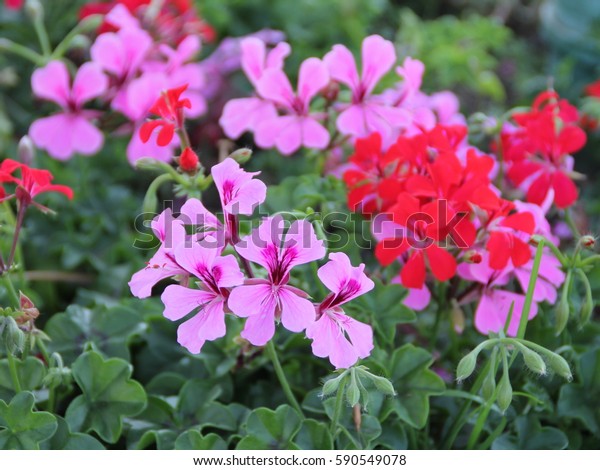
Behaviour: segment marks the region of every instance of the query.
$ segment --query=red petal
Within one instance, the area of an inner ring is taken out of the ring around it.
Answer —
[[[527,192],[527,201],[538,205],[542,204],[546,197],[551,184],[550,175],[543,173],[532,183]]]
[[[387,266],[397,260],[397,258],[407,251],[410,247],[406,239],[397,238],[395,239],[392,238],[383,240],[376,245],[375,251],[375,255],[377,259],[383,266]]]
[[[436,278],[440,281],[445,281],[453,277],[456,271],[457,264],[455,258],[445,250],[434,244],[425,249],[429,262],[429,267]]]
[[[558,137],[558,142],[561,148],[562,154],[570,154],[578,151],[585,145],[587,137],[584,131],[578,127],[572,125],[568,125],[561,131]]]
[[[490,236],[485,249],[489,252],[489,264],[492,269],[501,270],[505,268],[508,262],[510,255],[510,251],[509,247],[510,241],[508,235],[498,232],[494,232]]]
[[[402,284],[407,288],[413,288],[418,289],[422,288],[425,281],[425,264],[423,255],[421,251],[415,251],[401,270],[401,276]]]
[[[553,186],[555,193],[554,201],[557,207],[562,209],[570,206],[576,202],[578,195],[578,191],[576,186],[570,178],[562,172],[555,172],[553,180]]]
[[[500,226],[512,228],[515,230],[525,232],[529,234],[532,234],[535,228],[535,220],[533,216],[530,212],[521,212],[523,213],[518,213],[508,216],[500,222]]]
[[[162,129],[160,131],[157,138],[157,145],[164,147],[170,144],[173,138],[174,134],[175,127],[173,124],[163,121]]]
[[[512,245],[511,256],[514,266],[517,267],[521,266],[527,263],[531,257],[531,249],[529,245],[518,238],[512,235]]]
[[[140,138],[142,142],[147,143],[151,136],[154,131],[158,126],[163,125],[163,121],[157,120],[149,121],[144,123],[141,127],[139,131]]]

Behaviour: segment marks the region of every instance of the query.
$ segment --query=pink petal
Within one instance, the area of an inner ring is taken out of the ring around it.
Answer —
[[[66,130],[71,136],[73,150],[83,155],[93,155],[100,151],[103,145],[104,140],[102,132],[99,130],[86,119],[82,117],[76,116],[71,121],[70,128]]]
[[[401,303],[414,310],[420,311],[425,309],[429,305],[431,298],[431,294],[429,290],[425,284],[421,289],[408,289],[408,294]]]
[[[297,118],[290,116],[278,117],[274,107],[275,114],[271,116],[265,116],[265,119],[257,121],[253,128],[254,134],[254,138],[256,145],[262,148],[273,148],[281,137],[281,132],[288,126],[293,124]],[[301,137],[301,132],[298,131],[289,141],[290,136],[286,137],[285,149],[291,149],[290,154],[300,147]],[[285,154],[282,149],[277,146],[280,152]]]
[[[108,87],[108,79],[103,73],[100,67],[96,64],[91,62],[87,62],[80,67],[75,77],[72,92],[72,98],[75,104],[79,108],[86,102],[100,96],[105,93]]]
[[[271,285],[265,282],[260,284],[247,285],[236,287],[231,291],[228,300],[228,308],[236,315],[243,318],[261,314],[272,309],[272,315],[274,316],[275,305],[272,292]]]
[[[165,306],[163,314],[167,319],[175,321],[184,317],[197,308],[206,304],[216,298],[215,293],[197,289],[192,289],[177,285],[170,285],[165,290],[161,296],[161,300]]]
[[[204,307],[200,312],[189,320],[181,324],[178,329],[178,342],[192,353],[195,354],[199,353],[205,341],[211,341],[226,335],[226,329],[224,307],[224,301],[215,299]]]
[[[161,90],[168,88],[168,81],[166,76],[162,73],[146,73],[139,78],[133,80],[127,85],[122,106],[117,106],[117,110],[123,113],[130,119],[134,121],[140,121],[147,117],[149,110],[159,97]]]
[[[243,98],[228,101],[225,106],[221,117],[219,123],[225,133],[229,138],[238,139],[245,131],[254,131],[259,123],[272,120],[277,117],[277,112],[273,104],[259,98]],[[264,146],[257,143],[257,145],[267,148],[273,146],[274,140],[269,145]]]
[[[360,81],[357,70],[355,60],[351,52],[344,45],[335,45],[330,52],[325,55],[324,62],[328,69],[330,75],[333,80],[340,82],[348,86],[354,91],[358,90]]]
[[[160,241],[166,253],[171,253],[175,247],[185,241],[186,237],[186,232],[182,221],[174,218],[171,209],[167,208],[156,217],[154,219],[151,223],[151,227],[156,236]]]
[[[361,80],[363,85],[366,89],[366,94],[370,94],[380,80],[392,67],[396,60],[396,55],[393,43],[385,39],[378,35],[373,35],[364,39],[362,46],[362,71]]]
[[[326,250],[323,241],[318,239],[311,223],[305,219],[293,221],[285,235],[284,246],[285,257],[288,261],[289,268],[321,259],[325,256]]]
[[[285,58],[287,58],[291,52],[291,48],[289,44],[285,42],[279,42],[267,55],[265,66],[265,68],[273,68],[282,69],[283,67]]]
[[[206,275],[207,271],[210,271],[214,263],[219,251],[217,248],[213,248],[201,247],[196,241],[190,241],[179,244],[174,250],[175,261],[184,269],[190,273],[201,279]]]
[[[371,326],[344,315],[339,315],[344,317],[341,322],[342,326],[345,330],[359,358],[365,358],[369,356],[374,347],[373,340],[373,332]]]
[[[218,229],[221,225],[221,224],[217,217],[206,208],[201,201],[195,198],[189,198],[181,208],[179,219],[186,225],[192,225],[206,229]]]
[[[511,304],[514,302],[513,312],[508,330],[509,336],[514,336],[517,334],[525,296],[498,289],[494,289],[488,294],[483,294],[475,314],[475,326],[481,333],[486,334],[492,332],[497,333],[504,329],[505,323],[507,319]],[[533,302],[529,314],[529,319],[533,318],[537,313],[537,304]]]
[[[282,70],[276,69],[266,69],[256,85],[256,88],[261,97],[270,100],[287,108],[291,108],[295,97],[294,93],[288,78]]]
[[[263,41],[255,37],[247,37],[240,42],[241,54],[241,67],[247,77],[254,86],[257,82],[261,77],[265,67],[266,51],[266,47]]]
[[[290,331],[295,332],[303,331],[307,326],[314,322],[316,317],[315,308],[312,302],[305,298],[299,296],[286,287],[282,287],[278,292],[281,308],[281,320],[284,327]]]
[[[321,150],[325,149],[329,143],[330,139],[330,135],[326,128],[314,119],[309,117],[303,118],[301,123],[302,129],[302,142],[304,147],[309,148],[315,148]]]
[[[337,253],[330,253],[329,257],[330,261],[323,266],[318,271],[318,276],[328,289],[337,294],[343,292],[343,304],[373,289],[375,283],[365,275],[364,271],[365,265],[361,264],[357,267],[352,266],[349,258],[345,253],[339,252]]]
[[[266,185],[261,181],[253,178],[261,172],[248,172],[242,169],[238,163],[231,158],[227,158],[211,168],[211,173],[219,194],[224,212],[232,214],[240,214],[249,215],[253,212],[257,205],[261,204],[266,199]]]
[[[410,96],[419,91],[422,83],[422,79],[425,69],[424,64],[420,61],[407,56],[402,65],[396,68],[396,73],[403,78],[402,88],[404,92]]]
[[[367,125],[365,113],[362,105],[351,105],[339,115],[336,122],[338,130],[343,134],[361,138],[368,136],[370,133]]]
[[[134,274],[128,284],[130,288],[132,295],[139,298],[146,298],[151,296],[153,286],[160,281],[176,275],[187,274],[166,255],[165,250],[161,247],[149,261],[147,266]]]
[[[174,153],[174,147],[178,147],[178,139],[176,138],[167,146],[160,146],[156,143],[156,139],[151,138],[145,144],[141,139],[139,132],[139,127],[136,127],[133,132],[131,139],[126,150],[127,158],[131,165],[134,165],[141,158],[152,158],[164,162],[169,162],[173,159]]]
[[[34,93],[37,97],[54,102],[65,109],[68,107],[68,102],[70,94],[70,80],[69,73],[65,64],[60,61],[55,60],[50,62],[44,67],[34,71],[31,78],[31,85]]]
[[[299,74],[297,95],[300,100],[305,104],[307,108],[310,101],[313,97],[329,83],[329,76],[327,68],[323,62],[315,57],[304,60],[300,67]]]
[[[219,288],[233,287],[241,285],[244,281],[244,275],[241,271],[236,257],[230,253],[229,255],[217,257],[213,265],[213,273],[216,282]]]

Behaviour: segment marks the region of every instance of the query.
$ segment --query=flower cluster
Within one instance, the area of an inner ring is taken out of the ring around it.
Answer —
[[[288,226],[282,216],[267,217],[247,236],[241,238],[238,232],[238,215],[251,215],[266,196],[266,185],[254,178],[257,174],[244,171],[234,159],[228,158],[210,169],[220,197],[224,217],[222,222],[197,199],[190,199],[183,205],[177,219],[168,208],[153,221],[152,227],[161,245],[146,267],[134,274],[129,284],[133,295],[141,298],[150,296],[154,285],[160,280],[175,277],[181,282],[166,288],[161,297],[165,307],[164,316],[172,320],[180,320],[194,312],[178,329],[178,342],[193,353],[198,353],[205,342],[225,336],[225,313],[247,319],[241,336],[255,346],[264,346],[274,336],[276,323],[280,322],[288,331],[305,333],[311,339],[314,355],[328,357],[336,368],[347,368],[368,355],[374,346],[371,327],[346,315],[342,308],[343,304],[372,289],[375,285],[364,273],[364,265],[353,267],[345,253],[331,253],[329,262],[319,269],[318,276],[331,293],[320,303],[313,303],[306,292],[293,285],[292,272],[295,267],[322,259],[327,254],[323,242],[317,238],[312,224],[306,220],[295,220]],[[262,276],[255,276],[252,263],[261,267]],[[187,225],[193,228],[188,235]],[[230,246],[234,252],[226,252]]]
[[[560,210],[575,204],[579,193],[574,182],[573,161],[572,154],[580,150],[586,144],[586,134],[579,125],[580,117],[576,108],[553,91],[542,92],[535,100],[530,111],[513,114],[514,125],[508,123],[503,130],[498,150],[506,163],[508,179],[525,192],[527,201],[542,206],[547,210],[553,203]]]
[[[362,47],[362,70],[360,74],[355,60],[350,51],[343,45],[337,45],[321,59],[308,57],[300,66],[296,92],[283,70],[284,60],[291,52],[289,44],[281,43],[270,51],[260,39],[250,38],[242,41],[242,68],[255,89],[255,96],[231,100],[225,106],[220,123],[227,137],[237,139],[245,132],[252,132],[257,146],[264,148],[277,148],[283,155],[290,155],[302,147],[321,150],[334,148],[347,138],[365,137],[377,131],[387,145],[401,133],[410,135],[423,129],[430,129],[437,123],[448,124],[465,121],[457,112],[458,102],[455,96],[447,91],[428,96],[420,91],[424,67],[421,62],[408,58],[395,70],[401,83],[378,94],[374,92],[379,82],[396,64],[396,54],[392,43],[376,34],[365,38]],[[349,89],[349,101],[337,100],[345,94],[338,91],[342,85]],[[328,122],[335,118],[337,133],[331,138]]]

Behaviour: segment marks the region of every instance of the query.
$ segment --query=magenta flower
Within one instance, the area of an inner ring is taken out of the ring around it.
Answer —
[[[352,93],[352,101],[341,113],[337,120],[337,128],[343,134],[361,138],[377,132],[387,141],[395,128],[406,125],[409,118],[405,110],[389,105],[382,98],[372,94],[378,82],[392,67],[396,60],[396,56],[393,43],[376,34],[363,39],[362,48],[362,72],[359,76],[355,60],[351,52],[344,45],[335,45],[330,53],[325,55],[324,60],[332,79],[348,86]]]
[[[152,221],[151,226],[161,245],[149,261],[146,267],[135,273],[128,284],[133,295],[139,298],[145,298],[151,296],[152,287],[159,281],[173,276],[180,275],[187,276],[188,272],[175,261],[174,252],[174,248],[187,240],[185,227],[182,221],[173,217],[171,209],[166,209]]]
[[[180,244],[174,251],[174,256],[177,263],[187,271],[198,278],[198,289],[193,289],[177,285],[168,286],[160,298],[165,305],[164,316],[173,321],[181,319],[193,311],[197,311],[193,317],[181,324],[178,328],[178,342],[193,354],[199,353],[204,343],[224,336],[226,331],[225,320],[226,304],[229,293],[228,288],[239,285],[243,282],[244,277],[238,266],[236,258],[232,255],[220,256],[218,248],[211,248],[203,247],[194,242],[191,246]]]
[[[269,69],[264,72],[257,85],[258,93],[264,98],[273,102],[284,111],[285,115],[262,120],[255,128],[255,140],[257,145],[264,148],[270,148],[274,146],[284,155],[290,155],[302,146],[309,148],[323,149],[327,147],[330,139],[329,132],[323,125],[319,123],[316,116],[310,114],[310,100],[329,83],[329,75],[326,67],[322,61],[316,58],[309,58],[302,63],[299,70],[298,89],[296,94],[283,70],[276,69]]]
[[[317,307],[317,320],[306,328],[306,336],[313,340],[312,345],[313,353],[319,357],[329,357],[331,363],[337,368],[347,368],[355,364],[359,358],[367,358],[373,348],[373,333],[371,327],[346,315],[340,306],[373,289],[374,283],[364,273],[364,263],[353,268],[347,254],[341,253],[331,253],[329,257],[330,261],[318,270],[318,275],[321,280],[332,292]]]
[[[69,73],[65,64],[59,61],[52,61],[44,67],[36,70],[32,76],[31,83],[34,94],[40,98],[54,102],[62,108],[63,112],[48,117],[37,119],[30,127],[29,134],[36,146],[46,150],[52,157],[62,160],[68,159],[75,153],[90,155],[94,154],[100,150],[103,144],[103,134],[89,121],[95,116],[95,112],[83,109],[83,105],[87,102],[102,95],[107,90],[108,82],[107,78],[97,66],[92,63],[84,63],[78,70],[71,88]]]
[[[322,241],[318,240],[310,222],[304,220],[294,221],[283,237],[284,221],[281,215],[264,219],[260,226],[235,246],[236,250],[240,256],[265,268],[268,273],[268,280],[249,279],[244,286],[235,287],[230,294],[228,306],[236,315],[248,318],[241,336],[256,346],[263,346],[273,337],[275,329],[275,321],[280,319],[285,328],[294,332],[301,332],[315,320],[315,308],[304,291],[288,285],[290,272],[293,267],[323,258],[326,251]]]
[[[233,139],[237,139],[245,132],[250,131],[254,132],[257,125],[264,120],[270,120],[278,116],[274,103],[258,97],[231,99],[224,107],[219,123],[227,136]],[[290,53],[290,47],[287,43],[281,42],[268,53],[264,41],[254,37],[249,37],[241,40],[241,66],[250,82],[256,87],[265,70],[272,69],[280,70],[283,68],[284,60]]]
[[[211,173],[219,194],[223,210],[227,219],[227,214],[236,214],[251,215],[256,207],[264,201],[266,197],[266,185],[261,181],[253,178],[261,172],[248,172],[242,169],[238,163],[232,158],[227,158],[211,168]]]

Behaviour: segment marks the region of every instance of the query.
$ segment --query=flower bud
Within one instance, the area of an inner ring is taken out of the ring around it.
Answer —
[[[590,296],[586,295],[583,303],[581,307],[580,316],[580,321],[581,325],[584,325],[590,321],[593,312],[594,304],[592,299]]]
[[[186,147],[179,158],[178,162],[180,169],[184,172],[192,175],[196,174],[200,166],[198,155],[190,148]]]
[[[596,238],[591,235],[584,235],[580,238],[579,242],[581,246],[588,249],[593,250],[595,246],[595,239]]]
[[[32,141],[27,134],[20,139],[17,152],[19,161],[28,166],[32,166],[35,154],[35,148]]]
[[[540,375],[545,375],[547,372],[546,364],[540,354],[528,348],[524,347],[521,350],[526,366],[532,371]]]
[[[27,0],[25,6],[25,11],[28,16],[34,21],[43,21],[44,17],[44,10],[42,5],[39,0]]]
[[[378,376],[371,374],[369,377],[377,389],[384,394],[387,395],[395,396],[396,393],[392,384],[387,378]]]
[[[474,250],[469,250],[465,253],[464,258],[465,262],[473,264],[478,264],[482,262],[482,255],[478,252]]]
[[[349,405],[349,406],[353,407],[359,402],[360,398],[360,390],[357,384],[356,379],[353,374],[349,383],[346,390],[346,399]]]
[[[332,395],[337,392],[342,380],[346,374],[345,372],[336,377],[328,380],[323,384],[321,396],[327,396]]]
[[[459,382],[463,381],[471,375],[475,369],[479,352],[479,349],[475,349],[462,358],[457,367],[456,376],[456,380]]]
[[[460,334],[464,331],[465,323],[465,316],[463,311],[456,300],[452,298],[451,322],[456,333]]]
[[[6,316],[8,317],[4,317],[3,333],[4,345],[7,350],[11,353],[18,351],[22,351],[25,345],[25,334],[19,327],[15,319],[11,316]]]
[[[362,418],[361,407],[359,404],[355,404],[353,408],[353,419],[357,432],[360,432],[362,423]]]
[[[512,402],[513,392],[508,373],[509,372],[505,370],[497,388],[497,403],[502,412],[506,411]]]
[[[490,400],[496,390],[495,369],[494,367],[491,367],[482,385],[482,395],[485,400]]]
[[[571,370],[566,360],[560,355],[550,351],[547,352],[546,357],[548,361],[548,365],[550,369],[567,380],[571,381],[573,377],[572,376]]]
[[[243,164],[250,160],[252,153],[253,153],[251,149],[247,148],[240,148],[235,151],[229,155],[229,158],[233,158],[237,163],[242,164]]]

